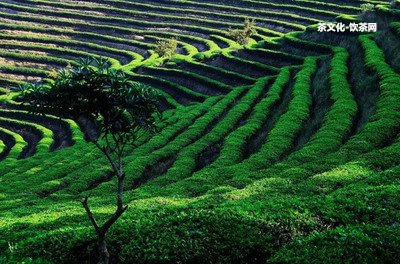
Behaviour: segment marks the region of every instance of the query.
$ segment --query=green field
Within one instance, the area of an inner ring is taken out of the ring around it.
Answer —
[[[130,209],[112,226],[107,242],[113,263],[400,263],[400,1],[353,0],[81,0],[0,0],[0,263],[97,263],[95,234],[79,201],[89,195],[93,211],[100,220],[114,210],[116,181],[112,176],[106,159],[94,145],[85,142],[85,137],[90,131],[90,125],[54,117],[33,115],[16,101],[17,86],[25,82],[36,82],[50,77],[52,72],[74,64],[78,58],[90,56],[107,58],[114,68],[124,70],[131,79],[153,86],[162,96],[159,106],[164,116],[157,122],[160,132],[142,137],[125,158],[126,178],[125,197]],[[378,32],[319,32],[317,24],[324,21],[348,23],[377,23]],[[240,45],[229,37],[228,29],[241,27],[246,17],[255,19],[256,32],[246,45]],[[177,54],[168,60],[154,52],[157,41],[178,38]]]

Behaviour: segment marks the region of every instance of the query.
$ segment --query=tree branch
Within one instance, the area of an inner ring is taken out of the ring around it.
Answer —
[[[100,230],[105,234],[109,229],[118,219],[128,208],[128,206],[124,206],[126,207],[117,208],[117,209],[113,215],[107,220],[101,228]]]
[[[93,214],[90,209],[88,205],[88,197],[85,197],[81,202],[84,208],[91,223],[95,229],[98,234],[100,232],[100,228],[97,223],[96,219],[94,218]]]
[[[125,148],[127,144],[126,140],[125,142],[122,143],[121,151],[120,156],[122,160],[122,158],[123,154],[125,150]],[[122,166],[122,161],[121,164]]]
[[[119,143],[120,138],[117,138],[115,134],[114,133],[110,134],[112,135],[113,140],[115,143],[115,149],[116,149],[118,154],[121,152],[120,147],[120,143],[119,145],[120,141]]]
[[[122,175],[118,175],[118,179],[117,198],[117,208],[113,215],[107,220],[101,228],[102,232],[107,232],[108,230],[115,222],[128,208],[128,206],[123,206],[123,198],[124,184],[125,174],[120,174]]]
[[[117,172],[118,174],[118,169],[115,163],[112,159],[112,158],[105,148],[100,145],[96,140],[94,143],[98,149],[99,148],[102,152],[107,158],[112,167],[112,168],[116,174]]]

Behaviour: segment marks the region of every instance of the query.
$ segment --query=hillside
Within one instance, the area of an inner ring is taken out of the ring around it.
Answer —
[[[104,217],[113,210],[115,185],[105,157],[92,145],[84,141],[91,129],[90,124],[49,116],[38,116],[27,111],[16,99],[18,84],[50,78],[57,70],[76,64],[76,59],[89,56],[107,58],[115,69],[121,69],[134,80],[150,85],[161,93],[160,107],[164,116],[157,122],[160,132],[140,138],[124,160],[127,172],[125,196],[130,208],[111,230],[108,240],[112,263],[400,263],[400,1],[350,0],[315,1],[311,0],[141,0],[2,0],[0,4],[0,263],[96,263],[95,234],[78,199],[89,195],[95,214]],[[351,23],[377,23],[377,32],[320,32],[318,26],[320,22]],[[229,38],[228,29],[241,28],[246,18],[254,19],[256,32],[245,46]],[[158,40],[178,39],[177,53],[168,61],[154,52]]]

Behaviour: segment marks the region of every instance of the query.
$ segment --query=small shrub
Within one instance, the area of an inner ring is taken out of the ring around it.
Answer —
[[[248,43],[251,36],[257,33],[255,29],[255,23],[254,19],[246,19],[244,23],[244,25],[243,29],[229,29],[228,34],[228,36],[234,40],[238,43],[242,45],[246,45]]]
[[[166,40],[161,40],[156,43],[157,47],[156,45],[155,52],[161,57],[166,58],[170,58],[176,53],[178,46],[178,40],[175,38],[171,38]]]
[[[204,53],[200,52],[196,54],[192,57],[198,61],[201,61],[205,59],[205,57]]]
[[[361,7],[361,12],[364,13],[370,12],[374,11],[374,7],[375,8],[373,4],[367,3],[368,4],[363,4],[359,7]]]

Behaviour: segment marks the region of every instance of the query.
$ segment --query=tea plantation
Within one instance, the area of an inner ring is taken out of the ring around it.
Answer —
[[[90,195],[92,210],[101,220],[114,210],[116,181],[112,176],[106,159],[96,147],[84,140],[91,131],[91,125],[51,116],[38,116],[27,111],[16,99],[19,84],[50,79],[57,70],[76,64],[77,59],[90,56],[107,58],[115,69],[122,69],[131,79],[154,87],[163,96],[158,105],[164,114],[157,122],[159,133],[142,136],[124,159],[126,174],[125,198],[130,208],[111,229],[107,240],[112,263],[381,263],[400,263],[400,1],[356,0],[82,0],[1,0],[0,5],[0,263],[97,263],[96,237],[79,200]],[[319,32],[319,22],[352,23],[377,23],[377,32]],[[238,44],[228,33],[230,29],[241,28],[246,18],[254,19],[256,32],[245,46]],[[178,40],[178,52],[169,59],[161,57],[154,51],[158,42],[173,38]]]

